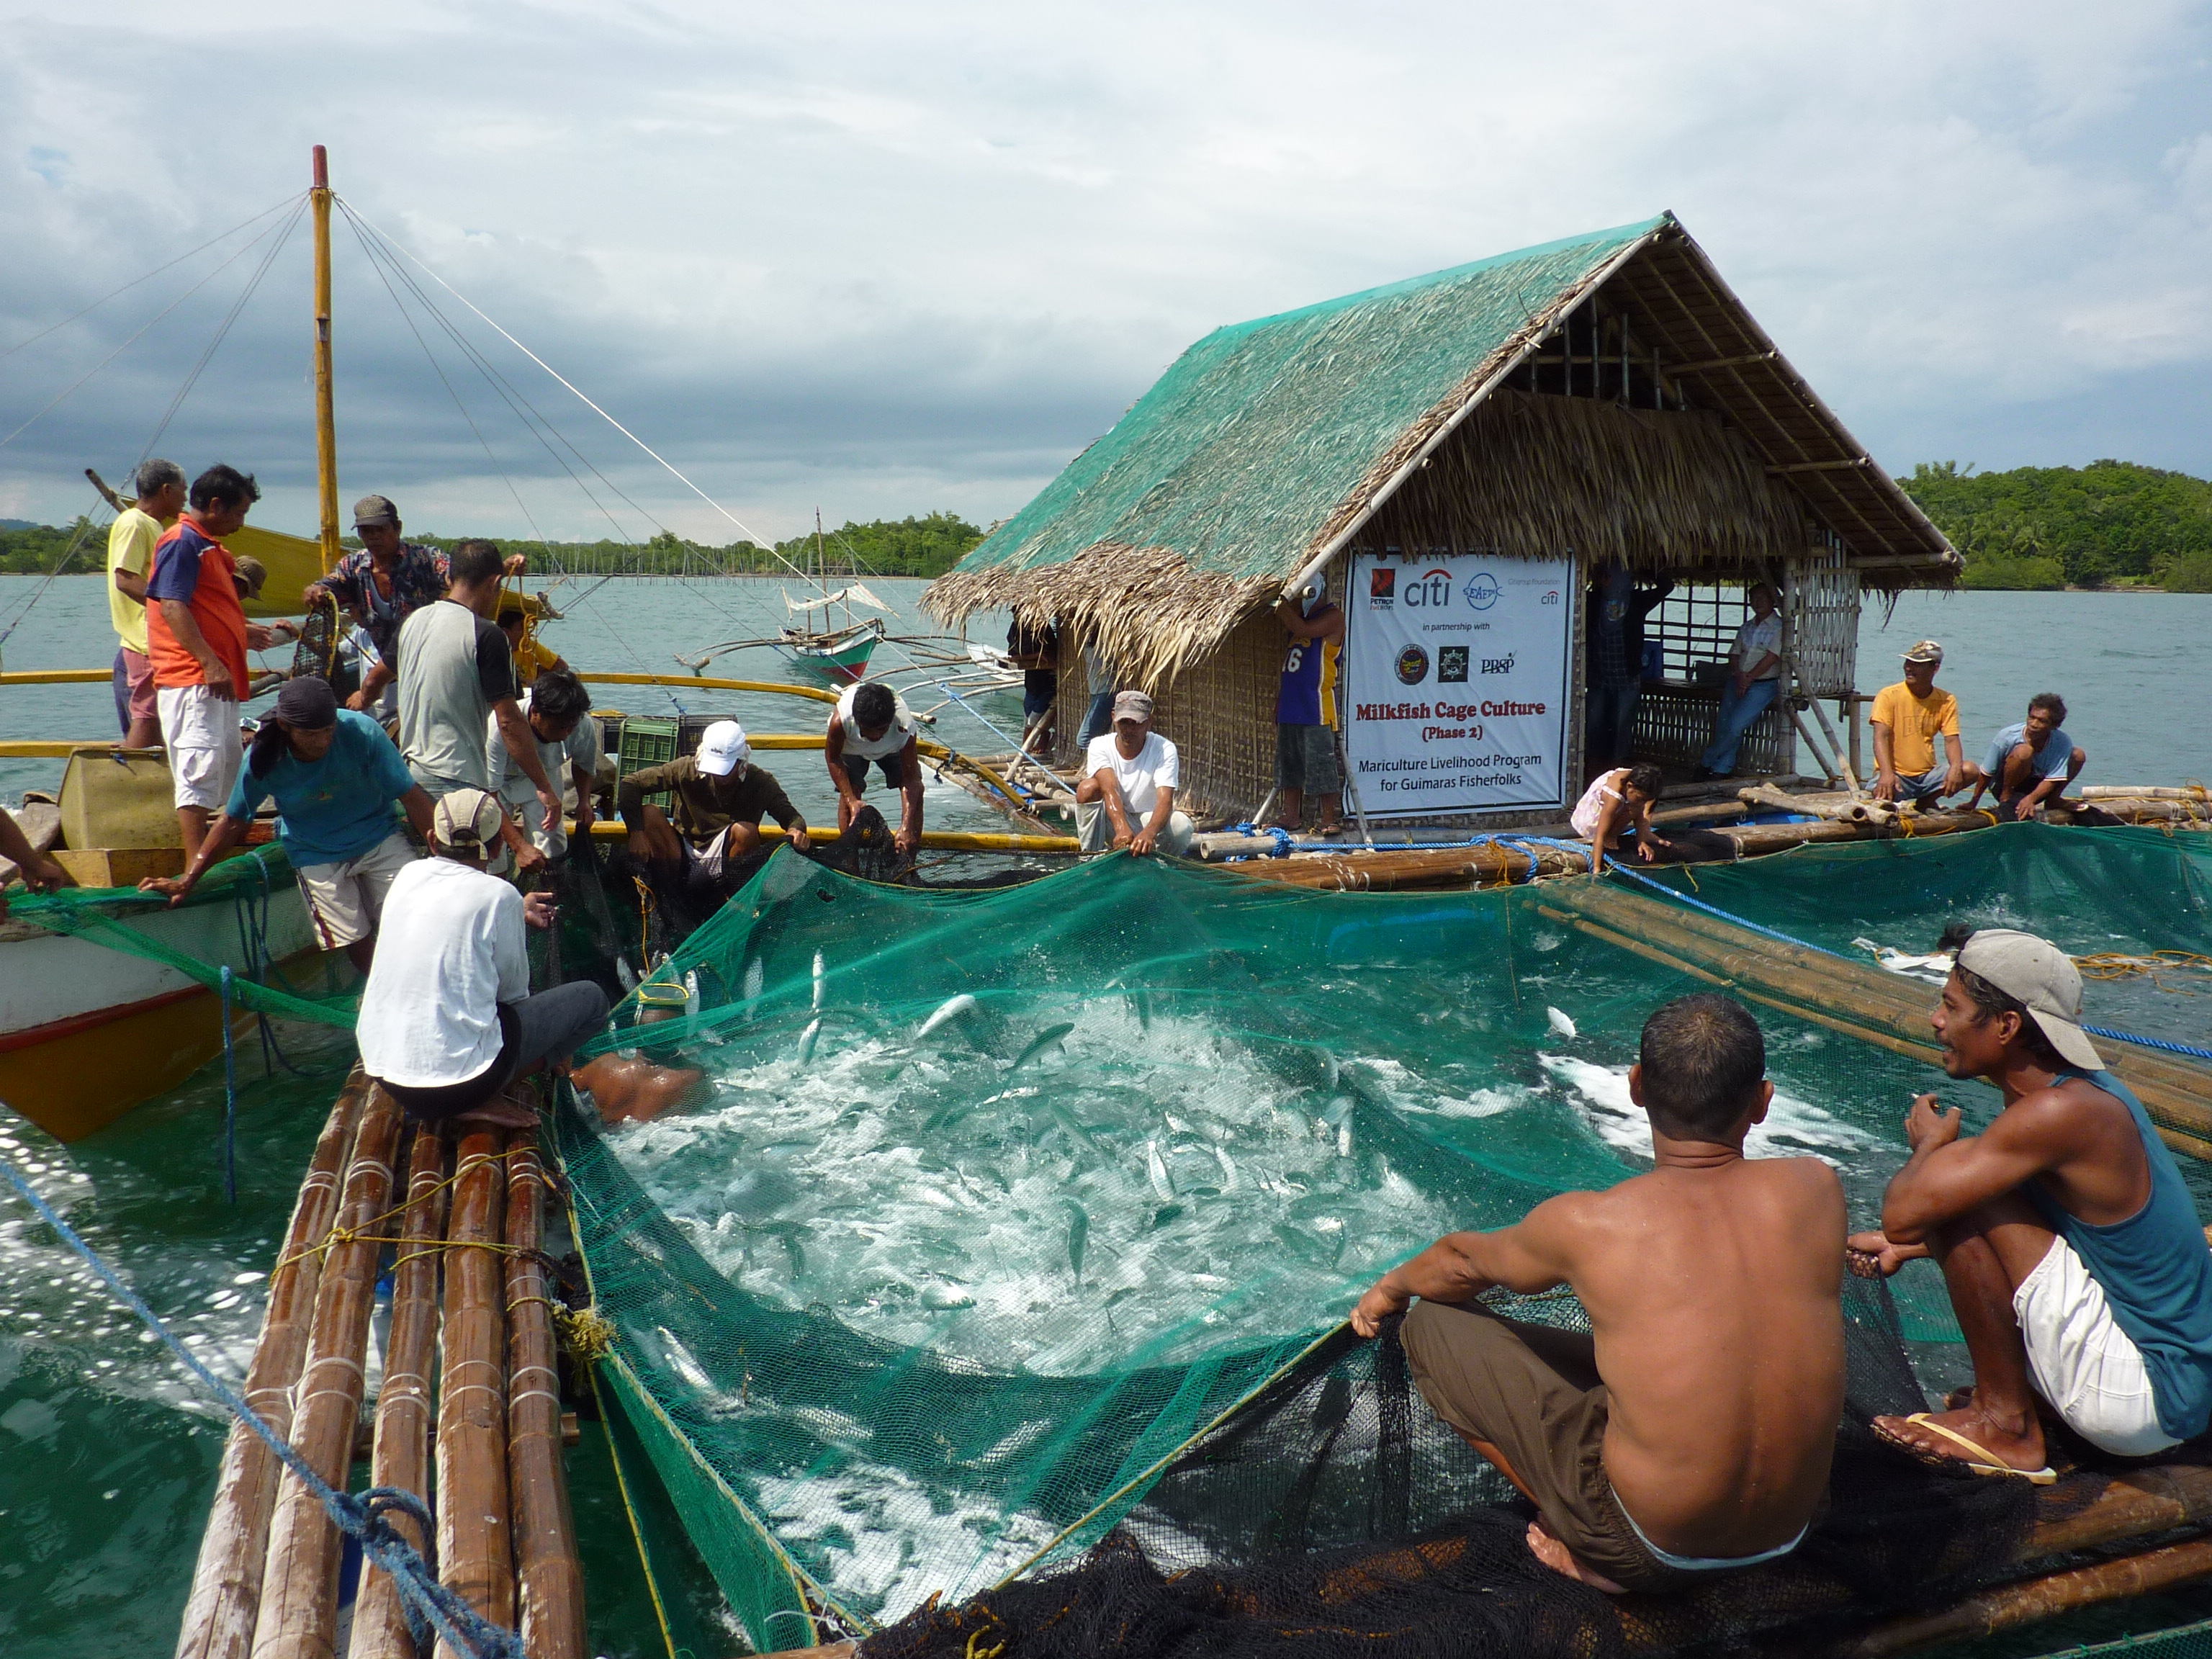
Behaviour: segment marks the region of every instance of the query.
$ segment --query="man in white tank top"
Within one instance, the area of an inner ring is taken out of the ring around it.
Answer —
[[[922,782],[915,718],[893,689],[878,682],[861,682],[843,692],[828,724],[824,750],[827,766],[838,797],[840,833],[848,830],[861,804],[869,763],[878,767],[886,785],[903,793],[901,823],[893,842],[899,857],[911,857],[919,844],[924,817]]]

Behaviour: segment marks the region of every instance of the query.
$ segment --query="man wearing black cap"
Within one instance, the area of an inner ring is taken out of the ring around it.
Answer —
[[[264,718],[228,800],[181,878],[150,878],[141,884],[180,904],[210,866],[242,840],[261,802],[273,797],[281,814],[276,829],[299,884],[319,943],[325,950],[344,949],[356,967],[367,972],[385,899],[396,875],[416,857],[393,811],[395,803],[425,840],[431,830],[433,805],[382,728],[367,715],[338,708],[327,682],[303,677],[283,684],[272,714]]]
[[[2081,1024],[2081,977],[2072,961],[2046,940],[2012,929],[1982,929],[1963,943],[1932,1021],[1949,1077],[1980,1079],[2002,1089],[2004,1108],[1981,1134],[1963,1135],[1960,1110],[1942,1111],[1932,1093],[1916,1100],[1905,1124],[1913,1156],[1885,1193],[1882,1231],[1850,1238],[1854,1271],[1888,1273],[1917,1255],[1937,1260],[1974,1369],[1974,1388],[1946,1412],[1874,1419],[1877,1433],[1924,1456],[1964,1462],[1974,1474],[2051,1484],[2039,1400],[2099,1449],[2120,1457],[2145,1457],[2203,1434],[2212,1419],[2212,1261],[2188,1188],[2140,1101],[2106,1066]]]

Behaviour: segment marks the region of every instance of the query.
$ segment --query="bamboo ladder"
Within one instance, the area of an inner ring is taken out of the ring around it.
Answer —
[[[521,1631],[532,1659],[587,1659],[584,1590],[562,1458],[554,1326],[542,1246],[545,1172],[529,1138],[470,1134],[453,1147],[430,1131],[410,1132],[396,1103],[356,1068],[331,1109],[272,1273],[264,1327],[247,1377],[247,1400],[331,1486],[350,1488],[378,1272],[386,1248],[395,1250],[392,1327],[375,1411],[372,1483],[435,1497],[436,1539],[402,1516],[392,1524],[438,1563],[441,1578],[489,1620]],[[317,1501],[242,1425],[228,1438],[176,1652],[185,1659],[329,1659],[338,1632],[342,1538]],[[363,1574],[349,1646],[353,1659],[421,1659],[392,1580],[371,1568]],[[434,1395],[430,1361],[441,1352],[443,1365]]]

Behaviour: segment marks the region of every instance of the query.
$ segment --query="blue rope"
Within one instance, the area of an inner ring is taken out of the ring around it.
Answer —
[[[1610,870],[1656,890],[1686,905],[1735,926],[1785,944],[1825,954],[1839,960],[1859,963],[1861,959],[1791,936],[1751,921],[1645,876],[1608,855],[1606,861]],[[2084,1024],[2081,1029],[2090,1034],[2143,1048],[2212,1060],[2212,1049],[2106,1027]]]
[[[229,1386],[216,1376],[175,1338],[155,1314],[59,1216],[20,1173],[12,1159],[0,1154],[0,1171],[46,1224],[88,1265],[118,1300],[131,1310],[240,1421],[260,1437],[283,1464],[322,1504],[334,1526],[359,1542],[365,1558],[392,1577],[413,1625],[421,1619],[449,1644],[474,1659],[528,1659],[519,1634],[489,1622],[440,1581],[421,1555],[384,1517],[391,1510],[406,1514],[421,1522],[428,1537],[432,1523],[430,1511],[418,1497],[392,1488],[372,1488],[357,1497],[341,1492],[330,1485]]]
[[[1294,848],[1292,834],[1279,826],[1255,824],[1250,822],[1243,822],[1231,827],[1231,832],[1256,838],[1263,836],[1273,837],[1273,851],[1256,855],[1274,858],[1287,857]],[[1243,861],[1239,859],[1227,861]]]
[[[232,1015],[232,970],[227,963],[221,969],[221,1012],[226,1095],[224,1176],[226,1200],[234,1206],[237,1201],[235,1174],[235,1139],[237,1102],[236,1071]]]

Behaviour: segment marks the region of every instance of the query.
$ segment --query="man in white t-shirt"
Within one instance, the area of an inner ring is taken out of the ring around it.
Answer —
[[[1736,769],[1738,750],[1744,733],[1774,702],[1780,690],[1783,668],[1783,631],[1777,592],[1769,584],[1755,583],[1747,594],[1753,613],[1738,629],[1732,653],[1734,672],[1724,688],[1712,742],[1704,752],[1693,776],[1699,781],[1731,775]]]
[[[840,697],[827,726],[824,750],[829,772],[838,798],[840,834],[848,830],[860,806],[870,763],[878,767],[886,785],[902,793],[902,823],[894,838],[895,851],[902,858],[911,857],[919,845],[924,818],[922,780],[915,718],[893,688],[878,682],[863,682],[848,688]]]
[[[1188,817],[1173,808],[1180,778],[1177,747],[1152,730],[1153,700],[1141,692],[1123,690],[1115,698],[1112,730],[1090,742],[1077,794],[1078,831],[1083,850],[1094,852],[1125,848],[1140,857],[1159,849],[1176,857],[1188,853],[1194,829]]]
[[[518,703],[548,781],[560,788],[565,764],[575,794],[574,821],[576,835],[588,835],[593,819],[592,795],[601,750],[597,725],[590,714],[590,695],[572,672],[548,668],[520,694]],[[492,789],[538,850],[551,860],[566,855],[569,834],[559,821],[546,828],[537,808],[536,786],[508,750],[505,732],[495,714],[487,726],[487,757]]]

